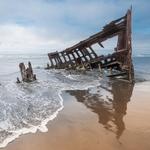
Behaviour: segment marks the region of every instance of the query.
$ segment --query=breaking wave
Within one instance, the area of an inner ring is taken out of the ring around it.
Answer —
[[[61,96],[61,91],[65,90],[86,89],[93,86],[97,86],[99,83],[98,74],[94,73],[96,75],[91,77],[90,71],[84,74],[75,73],[71,73],[63,70],[59,71],[54,70],[48,71],[41,69],[35,69],[35,71],[38,76],[38,80],[32,83],[28,83],[16,84],[14,80],[9,80],[18,74],[14,73],[12,77],[12,75],[3,77],[2,81],[0,81],[0,111],[1,109],[0,118],[0,148],[4,147],[10,142],[18,137],[23,134],[30,133],[35,133],[38,129],[42,132],[46,132],[48,130],[46,126],[49,121],[54,119],[57,115],[59,111],[63,109],[63,100]]]

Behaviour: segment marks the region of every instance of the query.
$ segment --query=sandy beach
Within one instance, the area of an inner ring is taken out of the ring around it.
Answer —
[[[150,103],[150,92],[149,94],[150,82],[142,82],[136,84],[132,86],[122,82],[119,86],[116,82],[110,91],[112,95],[112,99],[108,98],[108,94],[105,95],[109,101],[105,101],[104,95],[101,95],[101,87],[97,87],[95,90],[95,94],[90,94],[90,90],[78,91],[66,91],[62,92],[62,96],[64,100],[64,108],[53,121],[50,121],[48,125],[48,132],[44,133],[38,132],[35,134],[29,134],[23,135],[11,143],[5,148],[2,150],[77,150],[90,150],[92,149],[97,150],[101,149],[110,150],[150,150],[150,113],[149,109]]]

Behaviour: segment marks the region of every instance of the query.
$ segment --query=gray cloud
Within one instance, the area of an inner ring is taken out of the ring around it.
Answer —
[[[107,2],[103,0],[92,0],[90,1],[84,0],[36,0],[1,0],[0,5],[0,34],[1,32],[0,41],[0,52],[6,50],[10,49],[20,51],[21,48],[30,51],[34,52],[38,50],[45,52],[52,49],[62,49],[73,44],[82,39],[87,37],[91,34],[100,31],[103,25],[110,21],[123,15],[132,3],[133,7],[133,30],[134,48],[137,49],[139,45],[143,50],[147,51],[148,46],[147,42],[150,38],[146,31],[150,32],[148,24],[150,23],[148,19],[149,15],[148,0],[143,1],[129,0],[124,1],[120,0],[108,0]],[[20,42],[24,39],[23,35],[26,35],[26,43]],[[19,33],[19,29],[23,29],[22,34]],[[8,28],[9,34],[7,31],[6,26]],[[144,40],[140,38],[144,36]],[[13,31],[15,31],[17,35],[16,37],[15,33]],[[141,31],[144,26],[143,32]],[[35,42],[30,42],[33,40]],[[145,37],[145,33],[147,36]]]

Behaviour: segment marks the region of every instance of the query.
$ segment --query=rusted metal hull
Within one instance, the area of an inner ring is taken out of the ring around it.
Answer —
[[[28,67],[26,68],[24,64],[25,63],[20,63],[19,66],[22,79],[23,82],[31,82],[36,80],[36,76],[33,72],[32,66],[30,62],[28,62]],[[22,82],[18,79],[20,78],[17,78],[17,83],[18,83]]]
[[[130,82],[134,82],[134,70],[132,62],[132,50],[131,29],[131,21],[132,11],[130,8],[125,15],[125,16],[111,22],[105,26],[104,26],[102,31],[91,36],[85,40],[82,41],[75,45],[60,52],[55,51],[57,52],[49,53],[48,55],[50,62],[50,64],[46,67],[48,68],[63,69],[76,69],[80,67],[84,67],[85,69],[94,68],[107,69],[111,70],[111,75],[110,73],[109,77],[123,76],[126,75],[126,80]],[[114,48],[114,52],[105,56],[103,55],[98,56],[92,47],[95,44],[99,44],[100,47],[103,47],[102,42],[106,41],[106,40],[114,37],[118,35],[118,39],[116,47]],[[113,70],[118,71],[118,73],[113,74]]]

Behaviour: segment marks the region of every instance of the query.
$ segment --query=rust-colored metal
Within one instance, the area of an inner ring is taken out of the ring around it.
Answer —
[[[130,82],[134,82],[134,71],[132,61],[132,50],[131,29],[131,24],[132,8],[127,11],[127,12],[124,16],[118,19],[111,22],[105,26],[104,26],[102,31],[95,34],[91,36],[85,40],[81,41],[75,45],[64,50],[60,52],[56,52],[50,53],[48,55],[50,62],[49,68],[62,69],[75,69],[81,66],[93,68],[110,69],[112,73],[107,76],[111,77],[126,76],[125,79]],[[102,43],[103,42],[115,36],[118,36],[118,41],[113,53],[105,56],[103,55],[98,56],[92,47],[94,44],[98,44],[99,46],[103,48],[104,47]]]
[[[33,74],[33,71],[32,66],[30,62],[28,62],[28,67],[26,68],[24,64],[25,63],[20,63],[19,66],[21,74],[22,80],[24,82],[31,82],[36,80],[36,76],[37,75]],[[18,77],[17,79],[17,83],[20,83],[20,81]]]

